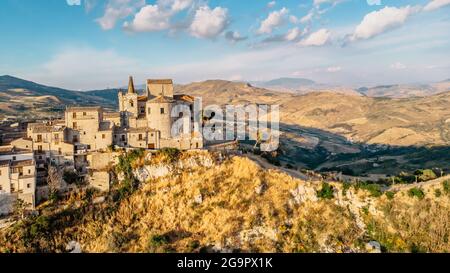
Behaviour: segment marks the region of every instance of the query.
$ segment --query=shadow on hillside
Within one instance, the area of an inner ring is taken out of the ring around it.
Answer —
[[[420,169],[429,169],[436,168],[444,170],[446,173],[450,172],[450,146],[407,146],[385,145],[375,145],[363,143],[352,143],[342,136],[325,130],[281,123],[280,128],[282,132],[280,143],[281,154],[278,159],[283,163],[300,168],[314,169],[320,171],[342,171],[356,176],[372,174],[382,174],[395,175],[403,171],[411,172]]]

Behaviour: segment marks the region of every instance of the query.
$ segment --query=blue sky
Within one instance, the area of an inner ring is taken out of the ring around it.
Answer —
[[[450,77],[450,0],[251,0],[247,1],[229,0],[100,0],[1,0],[0,5],[0,74],[10,74],[46,84],[80,90],[124,86],[128,75],[134,75],[137,83],[149,78],[173,78],[180,83],[210,79],[241,80],[266,80],[279,77],[298,77],[309,78],[322,83],[349,85],[366,85],[441,81]]]

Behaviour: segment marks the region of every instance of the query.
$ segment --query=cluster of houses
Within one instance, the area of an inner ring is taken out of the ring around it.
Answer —
[[[119,112],[107,112],[101,107],[70,107],[66,109],[64,119],[41,122],[28,123],[15,135],[19,138],[9,140],[8,145],[0,147],[0,196],[14,196],[23,200],[33,208],[40,199],[45,198],[45,188],[47,184],[49,166],[53,166],[61,170],[70,170],[81,176],[85,176],[96,187],[102,190],[109,189],[109,175],[102,169],[111,159],[108,152],[113,147],[119,147],[129,149],[145,149],[156,150],[169,147],[182,150],[203,149],[203,135],[192,130],[188,133],[181,132],[175,136],[172,132],[172,125],[181,117],[172,117],[172,109],[180,104],[193,110],[194,98],[187,95],[175,95],[172,80],[148,80],[144,94],[139,94],[135,89],[132,77],[130,77],[127,92],[119,91]],[[192,118],[190,125],[194,126]]]

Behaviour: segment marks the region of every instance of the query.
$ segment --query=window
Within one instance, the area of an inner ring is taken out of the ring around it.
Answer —
[[[62,151],[61,148],[58,148],[58,154],[61,155],[62,155]]]
[[[2,189],[2,185],[0,185],[0,191],[4,190]]]
[[[149,106],[148,110],[148,114],[151,114],[151,108]]]
[[[83,112],[83,116],[86,116],[88,114],[85,112]]]
[[[40,135],[37,135],[37,142],[42,142],[42,135],[38,134]]]
[[[145,108],[141,108],[140,111],[141,114],[145,114]]]
[[[0,171],[0,177],[2,174],[1,169]],[[0,185],[0,187],[1,187],[1,186]],[[0,190],[1,190],[1,189],[0,188]]]
[[[121,137],[122,141],[125,141],[125,135],[122,135]]]
[[[27,185],[28,190],[29,189],[31,188],[31,184],[29,182]]]
[[[73,128],[76,129],[77,127],[77,122],[73,122]]]
[[[143,135],[141,134],[140,133],[138,137],[140,142],[141,141],[143,140]]]
[[[106,137],[106,135],[104,134],[102,134],[102,139],[105,139]]]
[[[31,174],[31,169],[28,169],[28,174]]]
[[[165,114],[165,108],[161,108],[161,110],[160,108],[161,114]]]
[[[72,115],[74,119],[77,118],[77,113],[75,112],[74,111],[73,115]]]
[[[43,148],[42,149],[42,145],[38,145],[38,152],[42,152]]]
[[[12,157],[13,161],[17,160],[17,158],[18,157],[14,156]]]

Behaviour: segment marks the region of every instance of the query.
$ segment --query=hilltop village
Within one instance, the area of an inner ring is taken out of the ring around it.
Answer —
[[[110,174],[104,169],[112,160],[110,151],[119,148],[128,150],[139,149],[157,150],[165,148],[175,148],[181,150],[203,149],[204,144],[202,134],[192,133],[186,134],[182,132],[173,137],[171,130],[173,123],[182,116],[175,118],[171,116],[173,108],[180,105],[187,106],[193,112],[194,97],[186,95],[174,95],[174,89],[172,80],[147,80],[146,89],[142,95],[138,94],[135,88],[132,77],[130,77],[127,92],[119,91],[119,112],[107,112],[101,107],[67,107],[63,119],[34,123],[20,123],[8,141],[9,145],[0,147],[0,202],[12,204],[17,198],[24,201],[28,206],[33,207],[41,200],[48,198],[49,193],[48,176],[63,174],[68,177],[72,176],[83,177],[91,186],[103,191],[108,191],[110,184]],[[60,186],[61,190],[70,192],[73,188],[69,184]]]

